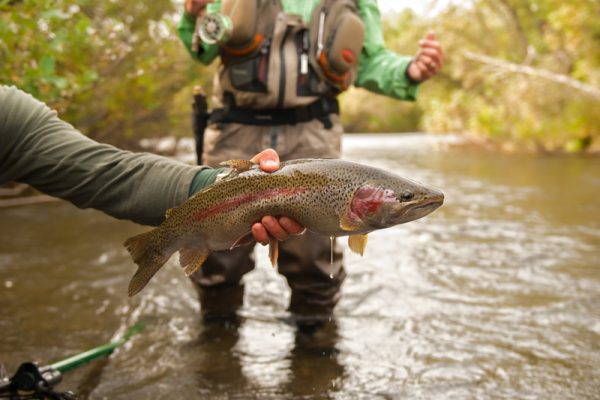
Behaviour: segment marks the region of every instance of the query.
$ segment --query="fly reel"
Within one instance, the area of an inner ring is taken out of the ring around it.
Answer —
[[[233,24],[231,20],[228,16],[221,14],[216,13],[212,14],[208,14],[200,19],[199,36],[204,43],[211,44],[225,44],[231,37],[233,29]]]

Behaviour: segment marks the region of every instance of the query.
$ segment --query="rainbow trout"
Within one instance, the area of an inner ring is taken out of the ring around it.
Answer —
[[[372,231],[412,221],[427,215],[442,205],[444,197],[443,193],[383,170],[353,162],[334,159],[303,159],[281,163],[280,169],[273,173],[265,173],[250,161],[234,160],[223,163],[231,168],[229,173],[221,180],[201,190],[181,205],[167,212],[165,221],[157,228],[128,239],[124,244],[138,268],[129,285],[129,297],[138,293],[175,252],[180,251],[179,261],[188,276],[199,269],[211,251],[231,249],[251,241],[251,225],[266,215],[291,217],[312,232],[330,237],[349,236],[349,248],[362,255],[365,249],[367,234]],[[271,262],[275,265],[277,257],[277,241],[273,240],[269,245]]]

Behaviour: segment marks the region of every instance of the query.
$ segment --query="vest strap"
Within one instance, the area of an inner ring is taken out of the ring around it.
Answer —
[[[321,120],[327,129],[331,128],[332,124],[329,118],[330,113],[339,114],[339,106],[337,100],[331,97],[323,97],[318,100],[306,106],[301,106],[293,108],[279,109],[257,109],[237,107],[233,104],[223,108],[214,109],[211,114],[210,122],[215,123],[237,123],[251,125],[261,125],[265,126],[284,125],[294,125],[300,123],[307,122],[316,119]]]

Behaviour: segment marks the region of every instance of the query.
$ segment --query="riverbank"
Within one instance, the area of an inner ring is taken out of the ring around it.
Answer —
[[[584,150],[574,144],[570,149],[550,149],[540,145],[521,146],[515,143],[497,141],[478,135],[464,133],[458,134],[444,134],[421,132],[411,132],[409,133],[346,133],[345,137],[354,137],[391,140],[395,144],[415,142],[415,138],[423,138],[438,150],[466,149],[474,151],[494,152],[510,154],[531,154],[563,156],[567,155],[600,156],[600,144],[592,145]],[[174,157],[185,162],[194,163],[195,159],[193,138],[186,138],[167,137],[152,139],[141,139],[140,146],[147,151]]]

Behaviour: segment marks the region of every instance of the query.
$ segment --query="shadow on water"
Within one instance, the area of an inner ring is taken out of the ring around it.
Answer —
[[[600,392],[600,206],[600,159],[587,157],[555,157],[482,153],[466,150],[441,150],[453,137],[409,136],[352,136],[344,139],[344,157],[394,171],[401,175],[441,188],[447,197],[444,206],[427,218],[371,234],[364,258],[345,251],[347,276],[334,320],[314,332],[298,329],[286,311],[290,293],[285,280],[270,267],[265,248],[257,249],[258,267],[245,277],[246,294],[239,321],[234,324],[205,324],[199,321],[199,307],[195,291],[172,259],[139,296],[126,298],[127,283],[135,268],[121,244],[126,238],[146,229],[89,210],[82,211],[63,203],[0,210],[0,361],[12,373],[21,361],[35,359],[48,363],[102,344],[140,320],[147,321],[146,329],[103,362],[88,365],[67,375],[60,388],[77,390],[87,399],[387,399],[410,398],[443,399],[471,398],[484,399],[597,399]]]

